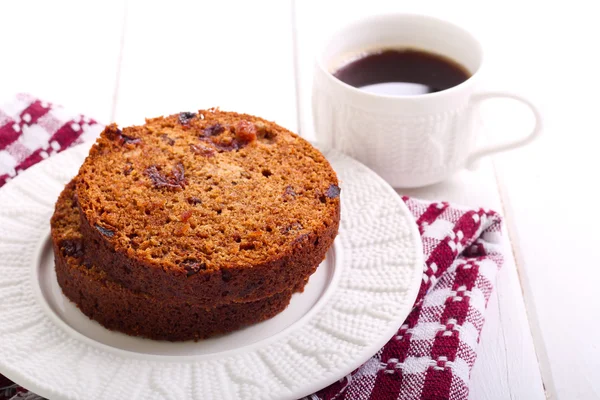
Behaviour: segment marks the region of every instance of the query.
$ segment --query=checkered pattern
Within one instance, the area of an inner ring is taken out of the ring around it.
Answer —
[[[34,98],[26,94],[19,94],[10,103],[0,107],[0,186],[24,170],[42,160],[73,145],[95,137],[99,134],[103,127],[93,120],[78,114],[71,113],[63,108]]]
[[[485,309],[493,288],[496,274],[503,261],[499,243],[502,238],[500,229],[501,221],[498,215],[492,211],[463,209],[444,203],[430,203],[405,197],[403,199],[415,217],[422,237],[425,257],[425,263],[421,286],[415,306],[394,337],[372,358],[351,374],[308,398],[312,400],[322,400],[367,399],[372,400],[411,399],[420,400],[445,399],[460,400],[468,398],[470,371],[475,361],[479,335],[483,326]]]
[[[461,209],[444,202],[433,203],[402,197],[415,218],[422,238],[425,262],[421,286],[416,303],[408,317],[387,344],[361,367],[339,381],[306,398],[312,400],[334,400],[441,399],[462,400],[468,398],[470,372],[475,360],[479,337],[484,321],[485,308],[494,286],[495,276],[503,261],[499,243],[502,239],[500,217],[493,211]],[[49,156],[74,144],[96,136],[102,127],[92,120],[21,94],[14,103],[0,110],[0,186],[20,171]],[[38,396],[14,384],[0,374],[0,400],[13,399],[38,400]]]

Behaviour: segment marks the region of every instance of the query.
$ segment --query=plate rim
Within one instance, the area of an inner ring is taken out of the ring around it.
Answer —
[[[290,399],[309,395],[346,376],[369,359],[392,337],[411,310],[419,290],[424,260],[421,237],[417,225],[404,201],[385,180],[363,164],[352,158],[333,149],[325,154],[328,159],[333,156],[352,161],[356,168],[361,168],[369,174],[369,178],[376,182],[378,186],[389,193],[390,198],[394,197],[403,217],[408,216],[408,235],[412,245],[414,259],[411,264],[412,280],[407,283],[405,292],[408,300],[401,313],[389,323],[385,332],[378,335],[379,340],[364,346],[362,350],[353,356],[351,362],[346,362],[343,367],[336,367],[334,374],[329,371],[322,374],[321,378],[293,388],[285,387]],[[272,336],[239,348],[204,355],[176,356],[145,354],[113,347],[89,338],[68,325],[46,304],[48,310],[39,305],[38,293],[44,298],[37,284],[32,289],[38,307],[42,307],[42,314],[47,318],[50,313],[53,324],[58,320],[72,332],[57,326],[65,335],[79,342],[84,338],[84,343],[102,351],[108,352],[126,359],[133,359],[153,363],[157,362],[184,363],[211,361],[219,356],[226,357],[243,349],[244,355],[259,347],[274,345],[285,334],[290,334],[299,321],[307,322],[310,314],[314,315],[327,306],[327,301],[318,301],[323,304],[314,313],[312,308],[296,322]],[[0,372],[13,381],[23,383],[25,387],[44,397],[63,399],[74,398],[67,393],[47,388],[41,383],[14,368],[9,364],[0,359]],[[23,181],[37,173],[42,173],[46,167],[59,162],[55,160],[69,157],[61,154],[87,155],[87,150],[94,142],[86,142],[59,153],[33,166],[5,185],[0,192],[0,198],[17,182]],[[349,260],[338,237],[334,243],[335,256],[347,261]],[[332,284],[334,279],[341,279],[341,273],[334,273],[332,280],[322,297],[331,296],[339,286]],[[37,236],[35,249],[39,249],[48,238],[49,227],[41,230],[41,235]],[[40,255],[39,251],[33,256],[29,254],[30,263],[36,266]],[[30,285],[33,277],[30,276],[20,284]],[[33,271],[29,271],[30,275],[37,274]],[[267,393],[265,398],[273,397]],[[0,269],[4,266],[0,261]],[[97,346],[108,347],[99,349]],[[0,330],[0,337],[4,334]]]

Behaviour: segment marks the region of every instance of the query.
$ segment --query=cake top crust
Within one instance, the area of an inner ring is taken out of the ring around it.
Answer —
[[[338,178],[325,157],[307,141],[274,123],[251,115],[208,109],[149,119],[142,125],[120,129],[114,124],[107,126],[100,136],[80,169],[77,181],[76,196],[83,217],[118,251],[124,252],[130,257],[168,269],[184,270],[189,276],[204,271],[234,268],[250,268],[289,253],[312,232],[319,232],[334,222],[340,206]]]

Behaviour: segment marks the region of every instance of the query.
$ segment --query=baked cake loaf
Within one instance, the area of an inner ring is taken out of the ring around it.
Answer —
[[[203,338],[231,331],[272,317],[283,310],[289,303],[292,293],[303,288],[303,284],[257,301],[219,306],[208,310],[204,306],[175,297],[157,299],[145,293],[137,293],[109,279],[104,271],[95,263],[88,261],[80,228],[80,215],[76,204],[73,200],[74,190],[74,183],[70,182],[58,199],[51,222],[53,246],[55,255],[55,265],[58,282],[66,296],[77,305],[84,314],[100,323],[109,329],[116,330],[132,335],[147,337],[153,339],[177,341]]]
[[[323,155],[302,138],[271,122],[249,115],[210,109],[147,120],[145,125],[119,129],[114,124],[107,127],[91,150],[77,176],[76,197],[81,217],[81,232],[88,260],[93,261],[94,269],[124,290],[146,294],[155,299],[174,298],[188,301],[207,309],[225,304],[254,302],[276,296],[283,297],[275,303],[280,306],[290,290],[302,287],[324,258],[337,233],[340,215],[340,191],[335,173]]]

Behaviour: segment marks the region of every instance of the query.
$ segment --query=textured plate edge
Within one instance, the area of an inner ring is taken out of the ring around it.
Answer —
[[[73,400],[73,398],[66,396],[61,396],[55,393],[51,389],[47,389],[37,385],[37,383],[23,375],[19,372],[11,369],[7,370],[3,369],[0,369],[0,373],[10,380],[32,392],[44,398],[54,400]]]
[[[85,158],[89,149],[96,141],[89,141],[75,146],[40,162],[34,165],[22,172],[16,177],[7,182],[0,190],[0,201],[2,198],[2,194],[6,191],[12,190],[12,185],[17,185],[20,180],[25,179],[30,175],[43,173],[46,163],[54,158],[63,159],[80,157],[82,163]],[[50,399],[63,400],[71,400],[75,397],[69,396],[63,396],[52,389],[48,388],[34,380],[27,375],[0,360],[0,373],[12,381],[15,382],[40,396]],[[36,263],[38,258],[38,254],[31,254],[31,263]],[[23,284],[31,284],[31,269],[28,273],[28,279],[23,282]],[[49,220],[48,222],[48,228],[41,228],[42,235],[49,230]],[[37,249],[42,237],[37,237],[35,249]],[[40,312],[44,313],[42,308]],[[33,288],[29,288],[33,292]]]
[[[317,384],[316,383],[305,391],[291,397],[281,400],[294,400],[308,396],[332,384],[346,376],[369,360],[374,355],[391,339],[408,316],[412,310],[412,307],[397,320],[397,327],[391,329],[383,335],[381,342],[364,350],[359,357],[356,357],[356,362],[341,371],[333,377],[327,377]],[[422,240],[416,222],[409,225],[412,232],[411,237],[415,243],[413,243],[415,249],[419,249],[415,263],[420,268],[415,268],[413,275],[408,298],[411,299],[410,304],[414,304],[417,298],[422,278],[422,267],[425,262],[423,252]],[[407,215],[412,218],[412,214],[399,194],[380,176],[360,162],[354,159],[351,159],[373,174],[373,179],[378,180],[381,185],[386,187],[389,192],[397,197],[403,211]],[[338,152],[334,150],[329,151],[334,154]],[[326,158],[330,153],[329,152],[325,154]],[[351,157],[344,155],[344,157],[351,158]]]

